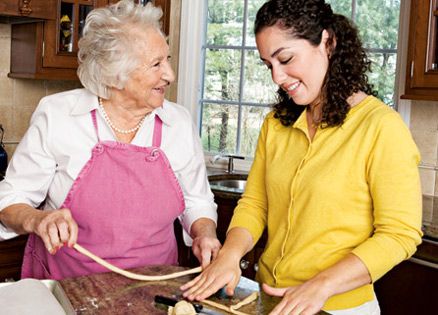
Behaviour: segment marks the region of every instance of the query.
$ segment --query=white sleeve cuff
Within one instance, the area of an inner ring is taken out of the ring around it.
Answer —
[[[0,222],[0,241],[2,241],[10,239],[18,236],[19,234],[16,233],[12,230],[6,227]]]
[[[194,208],[186,209],[180,217],[180,221],[183,228],[183,239],[186,246],[192,246],[193,240],[189,234],[192,224],[197,220],[201,218],[207,218],[215,222],[217,226],[217,205],[214,203],[208,203],[204,205],[201,205],[195,209]]]

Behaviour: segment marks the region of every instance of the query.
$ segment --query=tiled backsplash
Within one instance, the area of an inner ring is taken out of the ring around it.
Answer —
[[[422,161],[419,169],[420,172],[423,196],[423,225],[425,234],[433,237],[438,238],[438,102],[426,101],[413,101],[411,105],[410,128],[415,141],[418,146],[422,156]]]

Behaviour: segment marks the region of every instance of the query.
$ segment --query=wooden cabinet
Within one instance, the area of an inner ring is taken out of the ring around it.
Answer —
[[[59,0],[54,4],[57,13],[55,19],[40,22],[13,24],[11,28],[11,72],[7,75],[14,78],[47,79],[77,80],[76,70],[78,66],[77,59],[77,44],[86,16],[93,8],[106,5],[109,0]]]
[[[56,19],[56,2],[59,0],[2,0],[0,3],[0,14],[4,16],[22,18],[49,19]],[[11,18],[10,22],[21,21],[12,19]]]
[[[224,243],[226,237],[226,233],[235,208],[240,197],[240,195],[221,192],[216,192],[213,190],[215,197],[215,201],[218,206],[217,213],[218,211],[217,235],[222,244]],[[258,269],[258,261],[263,252],[267,238],[266,230],[265,232],[251,251],[246,254],[241,260],[240,265],[242,271],[242,275],[251,279],[255,279],[256,272]]]
[[[11,28],[11,70],[8,76],[13,78],[46,79],[78,80],[76,73],[78,65],[77,59],[78,41],[87,15],[93,8],[100,7],[117,2],[113,0],[57,0],[53,5],[56,9],[56,18],[42,22],[38,22],[13,24]],[[163,26],[167,33],[169,30],[170,0],[156,0],[155,3],[163,7],[164,17],[165,18]]]
[[[19,280],[20,278],[22,261],[23,259],[25,245],[28,237],[27,235],[23,235],[12,239],[0,242],[0,283],[10,279]]]
[[[438,100],[438,42],[438,0],[411,0],[408,49],[405,92],[400,98],[409,99]]]
[[[424,240],[411,260],[403,262],[395,267],[375,283],[375,290],[380,306],[382,314],[389,315],[435,314],[438,307],[438,242],[428,242]]]

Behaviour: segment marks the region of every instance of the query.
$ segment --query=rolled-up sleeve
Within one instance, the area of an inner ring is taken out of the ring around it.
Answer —
[[[56,164],[55,160],[49,151],[48,141],[49,131],[49,123],[48,114],[43,100],[41,102],[32,116],[29,128],[17,147],[11,160],[8,166],[4,180],[0,182],[0,211],[13,204],[22,203],[28,204],[33,207],[40,205],[45,199],[56,169]],[[0,240],[9,239],[18,235],[0,223]]]

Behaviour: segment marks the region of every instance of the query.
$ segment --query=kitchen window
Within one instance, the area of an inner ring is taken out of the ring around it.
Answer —
[[[270,111],[270,104],[274,101],[277,88],[272,82],[270,73],[260,61],[253,33],[253,24],[257,10],[266,1],[262,0],[197,0],[193,1],[183,1],[182,8],[181,49],[178,90],[178,101],[191,109],[197,121],[203,147],[207,155],[221,153],[242,155],[248,158],[253,158],[260,127],[266,114]],[[351,18],[358,26],[363,42],[373,63],[372,73],[368,73],[370,80],[381,97],[389,106],[395,106],[395,93],[398,32],[399,28],[400,0],[329,0],[333,10],[337,13],[343,14]]]

